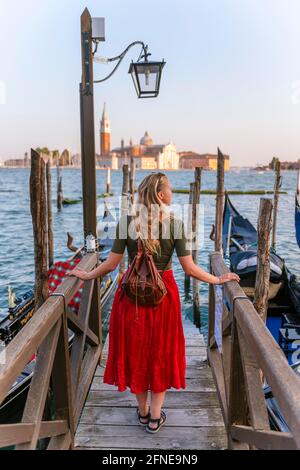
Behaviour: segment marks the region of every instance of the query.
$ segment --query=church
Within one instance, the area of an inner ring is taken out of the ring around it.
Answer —
[[[125,145],[122,138],[120,147],[110,149],[110,136],[111,132],[110,123],[105,103],[100,124],[100,155],[97,159],[98,166],[103,168],[122,169],[123,164],[130,164],[131,157],[134,159],[135,169],[164,170],[179,170],[179,156],[176,147],[173,143],[161,144],[154,144],[153,140],[147,131],[140,140],[139,144],[135,144],[130,140],[129,145]]]

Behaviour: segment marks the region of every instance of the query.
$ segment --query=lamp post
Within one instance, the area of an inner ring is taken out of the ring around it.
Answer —
[[[80,102],[81,136],[82,178],[83,202],[84,224],[84,238],[90,233],[97,239],[96,228],[96,184],[95,159],[94,103],[93,99],[94,91],[94,83],[100,83],[109,79],[117,69],[127,53],[133,46],[140,45],[141,51],[137,61],[130,64],[129,71],[132,77],[134,83],[138,98],[146,98],[157,97],[159,92],[162,70],[166,61],[157,62],[149,61],[148,58],[151,54],[148,51],[148,47],[141,41],[136,41],[128,45],[124,51],[117,56],[110,58],[100,57],[95,55],[97,51],[99,42],[105,40],[104,31],[104,18],[91,18],[90,12],[86,8],[81,17],[81,41],[82,63],[82,78],[80,86]],[[103,63],[117,62],[112,71],[105,77],[98,80],[94,80],[93,75],[93,61]],[[95,43],[95,50],[92,49]]]
[[[141,41],[136,41],[130,44],[122,53],[115,57],[109,58],[97,57],[98,42],[105,40],[104,29],[104,18],[92,18],[87,7],[81,15],[81,44],[82,66],[82,76],[80,86],[80,108],[81,142],[82,185],[83,207],[84,241],[88,235],[93,235],[97,241],[96,191],[95,146],[94,113],[94,83],[100,83],[110,78],[117,69],[127,53],[133,46],[140,45],[142,49],[138,60],[130,65],[129,72],[132,76],[139,99],[140,98],[156,97],[159,92],[161,72],[166,62],[150,62],[147,58],[151,55],[148,51],[148,47]],[[99,278],[95,279],[90,318],[90,327],[100,339],[100,345],[102,340],[100,302],[100,293]],[[93,61],[103,63],[117,62],[114,68],[106,77],[94,81],[93,72]],[[93,44],[95,47],[93,52]]]

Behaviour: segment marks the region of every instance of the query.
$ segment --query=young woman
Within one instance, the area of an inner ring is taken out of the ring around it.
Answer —
[[[145,211],[139,211],[139,216],[126,216],[126,222],[130,223],[124,235],[120,236],[121,228],[120,220],[117,226],[115,239],[110,253],[106,261],[90,272],[76,268],[68,274],[85,280],[102,276],[114,270],[121,260],[126,246],[128,251],[129,263],[131,263],[137,251],[137,240],[133,233],[140,235],[144,248],[153,254],[153,260],[162,277],[168,293],[158,306],[137,306],[125,295],[121,296],[121,276],[114,299],[110,318],[108,355],[103,382],[118,386],[118,391],[125,391],[127,386],[136,396],[138,405],[137,410],[138,422],[146,427],[147,432],[157,432],[166,420],[166,414],[161,410],[165,397],[166,390],[172,387],[178,389],[186,387],[185,378],[186,363],[185,356],[185,342],[179,293],[173,274],[171,260],[172,254],[175,248],[181,266],[187,275],[211,284],[221,284],[232,280],[239,281],[239,277],[233,273],[228,273],[220,278],[210,274],[194,264],[185,234],[183,222],[171,215],[167,209],[171,203],[172,192],[170,182],[165,174],[157,172],[148,175],[138,187],[138,203],[147,209],[145,217]],[[148,406],[148,390],[151,390],[151,402]],[[150,207],[160,207],[160,211],[150,211]],[[154,228],[158,229],[158,236],[152,236]],[[176,233],[182,236],[175,237]]]

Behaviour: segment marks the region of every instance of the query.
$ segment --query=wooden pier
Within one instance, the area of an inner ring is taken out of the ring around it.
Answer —
[[[210,368],[207,363],[206,347],[203,336],[196,327],[186,318],[183,322],[186,345],[186,380],[187,388],[178,390],[172,388],[167,391],[163,408],[167,415],[167,422],[156,435],[147,433],[144,427],[138,424],[136,413],[137,402],[134,394],[128,389],[120,393],[115,386],[102,383],[108,349],[109,334],[106,339],[102,354],[101,363],[97,369],[81,416],[75,437],[75,449],[87,450],[110,449],[217,449],[227,448],[227,439],[219,403]]]

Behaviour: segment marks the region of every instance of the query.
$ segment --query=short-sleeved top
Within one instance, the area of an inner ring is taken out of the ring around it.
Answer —
[[[153,253],[153,260],[158,270],[171,269],[172,267],[172,256],[174,248],[178,257],[191,255],[190,242],[186,235],[183,221],[181,219],[171,216],[170,218],[166,218],[159,222],[159,231],[158,235],[161,249],[159,254]],[[124,253],[126,246],[128,251],[129,263],[133,261],[138,249],[138,244],[137,239],[131,237],[130,234],[136,233],[133,225],[129,225],[132,221],[132,215],[126,215],[121,217],[116,227],[116,232],[114,241],[111,250],[112,252],[120,254]]]

